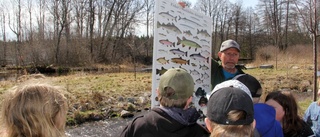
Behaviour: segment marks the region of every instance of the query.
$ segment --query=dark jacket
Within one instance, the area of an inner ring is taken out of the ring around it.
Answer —
[[[304,121],[303,122],[302,129],[299,130],[301,131],[295,131],[284,133],[284,137],[313,137],[315,136],[310,126]]]
[[[195,124],[187,126],[181,124],[177,121],[172,118],[163,111],[163,110],[159,108],[155,108],[146,114],[135,118],[125,127],[120,136],[121,137],[208,137],[209,135],[208,131],[203,127],[198,124]]]
[[[212,59],[211,66],[211,83],[212,89],[218,84],[227,80],[224,75],[223,72],[223,68],[220,62],[215,61],[217,60]],[[236,66],[236,67],[238,71],[237,70],[237,75],[240,74],[245,74],[242,70],[243,66],[237,65]]]

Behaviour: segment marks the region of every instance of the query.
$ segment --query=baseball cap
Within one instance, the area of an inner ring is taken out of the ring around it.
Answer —
[[[161,74],[159,85],[159,94],[170,99],[176,99],[174,100],[180,99],[184,99],[188,98],[193,95],[194,89],[194,81],[192,77],[186,70],[179,68],[170,68],[172,69],[168,69],[162,76]],[[172,88],[175,92],[173,94],[169,94],[165,89],[168,87]]]
[[[275,109],[272,107],[266,104],[262,103],[256,103],[258,104],[254,104],[254,118],[256,121],[256,128],[261,136],[266,137],[278,137],[283,136],[283,133],[282,128],[280,122],[275,119],[276,113]]]
[[[230,48],[236,48],[240,53],[240,47],[238,43],[235,41],[230,39],[225,41],[221,44],[220,51],[223,51]]]
[[[253,103],[248,94],[242,90],[238,88],[232,87],[224,87],[214,92],[211,96],[208,103],[207,108],[207,117],[212,121],[213,121],[218,124],[229,125],[248,125],[252,123],[254,118]],[[233,110],[240,110],[245,112],[245,117],[241,119],[234,121],[228,118],[228,113]]]
[[[262,93],[262,88],[260,82],[254,77],[248,74],[240,74],[236,76],[233,79],[237,80],[244,84],[249,90],[251,92],[251,96],[254,97],[260,97]]]
[[[241,89],[243,91],[249,95],[251,99],[252,99],[250,91],[247,86],[240,82],[241,81],[235,80],[229,80],[225,81],[221,83],[216,85],[212,91],[211,94],[208,95],[207,98],[210,98],[211,95],[218,90],[222,88],[229,87],[233,87]]]

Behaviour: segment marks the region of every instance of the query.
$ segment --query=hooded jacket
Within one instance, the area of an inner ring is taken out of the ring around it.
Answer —
[[[120,136],[121,137],[208,137],[210,134],[206,129],[195,122],[195,120],[193,124],[187,124],[189,125],[182,124],[167,114],[163,109],[159,108],[155,108],[146,114],[135,118],[125,127]]]
[[[272,107],[266,104],[260,103],[256,103],[258,104],[254,104],[254,118],[256,121],[256,128],[262,137],[282,137],[284,136],[280,122],[275,119],[276,115],[275,109]]]

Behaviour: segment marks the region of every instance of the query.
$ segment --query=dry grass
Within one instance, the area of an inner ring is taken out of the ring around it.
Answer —
[[[258,68],[254,69],[249,69],[244,71],[254,76],[261,82],[264,92],[261,98],[263,100],[268,92],[276,90],[288,90],[293,91],[295,96],[299,103],[300,109],[301,107],[300,113],[302,114],[307,108],[313,99],[313,73],[314,71],[312,46],[299,45],[288,48],[286,52],[279,52],[279,50],[273,46],[264,47],[259,49],[256,54],[256,60],[246,66],[254,67],[253,66]],[[270,64],[274,66],[274,69],[259,69],[259,65],[264,65],[266,64]]]
[[[82,72],[78,72],[67,76],[51,77],[47,77],[52,84],[61,86],[65,88],[68,94],[69,103],[68,124],[75,124],[83,122],[91,118],[95,118],[97,115],[105,117],[118,116],[121,110],[130,108],[134,106],[136,110],[142,109],[150,107],[150,99],[152,82],[151,79],[151,73],[137,73],[136,75],[133,73],[115,73],[108,73],[90,74]],[[263,100],[267,93],[274,90],[283,89],[294,91],[301,108],[301,114],[306,109],[312,100],[313,75],[312,52],[312,47],[296,46],[289,49],[287,53],[279,52],[275,47],[267,47],[259,49],[256,54],[257,58],[253,63],[247,64],[247,66],[254,66],[258,67],[263,64],[271,64],[278,68],[270,69],[260,69],[258,68],[245,70],[245,72],[255,76],[261,82],[264,92],[261,98]],[[14,81],[0,81],[0,94],[4,92],[11,87],[18,83]],[[131,63],[126,65],[122,65],[110,67],[96,65],[100,68],[114,69],[121,68],[133,68]],[[128,100],[134,98],[138,103],[139,97],[146,97],[148,103],[142,104],[137,103],[132,105]],[[137,66],[140,68],[144,66]]]

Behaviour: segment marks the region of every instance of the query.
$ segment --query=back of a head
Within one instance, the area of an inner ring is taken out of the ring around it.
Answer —
[[[253,115],[253,103],[250,95],[244,91],[238,88],[232,87],[226,87],[217,90],[211,94],[207,107],[207,119],[211,120],[210,124],[212,128],[211,136],[251,136],[253,133],[253,128],[252,124],[254,120]]]
[[[187,100],[193,95],[194,89],[194,81],[192,77],[186,70],[179,68],[171,68],[166,71],[160,78],[159,86],[158,90],[159,94],[159,100],[161,105],[167,107],[177,107],[181,108],[185,107]]]
[[[233,79],[237,80],[244,84],[245,85],[247,86],[250,91],[253,98],[260,98],[260,97],[262,93],[262,88],[260,82],[254,77],[248,74],[240,74],[236,76]]]
[[[265,101],[271,100],[271,99],[275,101],[280,105],[281,105],[284,111],[285,115],[286,116],[283,116],[282,122],[283,132],[285,133],[293,131],[299,131],[302,127],[302,122],[303,122],[298,113],[298,105],[296,100],[292,93],[289,91],[272,91],[274,92],[270,92],[266,97]]]
[[[64,120],[59,117],[65,118],[67,109],[67,103],[66,99],[59,89],[55,87],[45,84],[32,84],[30,85],[25,85],[13,88],[8,93],[5,97],[2,106],[2,112],[1,117],[7,130],[9,137],[14,136],[28,136],[49,137],[64,136],[64,129],[65,121],[56,121],[59,120]],[[61,125],[57,125],[58,122]]]

